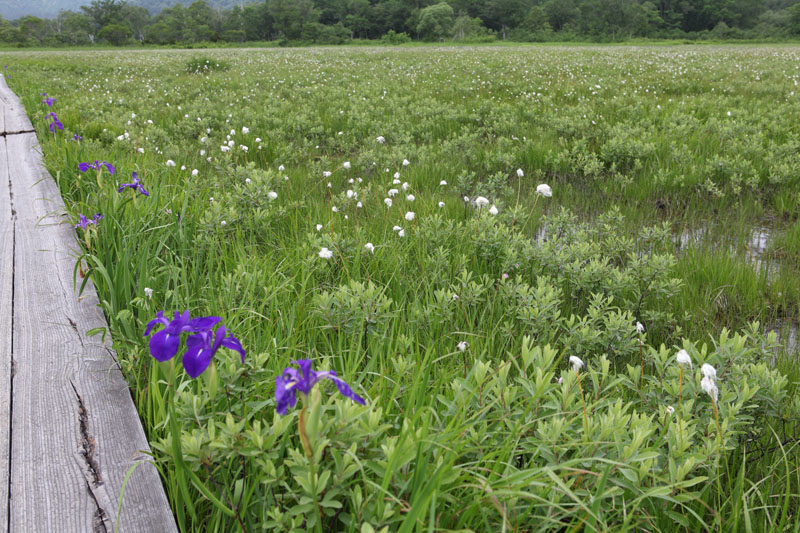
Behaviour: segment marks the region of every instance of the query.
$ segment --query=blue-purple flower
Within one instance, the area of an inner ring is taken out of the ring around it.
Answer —
[[[156,325],[161,324],[166,327],[155,333],[151,338],[149,344],[151,355],[160,362],[171,360],[176,354],[180,346],[180,335],[184,332],[194,333],[188,337],[186,344],[187,349],[183,356],[182,361],[185,370],[192,378],[196,378],[206,370],[218,349],[224,347],[239,352],[244,363],[245,352],[239,340],[227,333],[225,326],[221,325],[214,332],[213,327],[222,319],[215,316],[191,318],[188,311],[181,313],[175,312],[172,321],[166,318],[163,311],[159,311],[155,319],[149,321],[144,335],[148,336]]]
[[[73,136],[72,140],[75,141],[79,141],[83,139],[83,137],[82,136],[77,134],[78,133],[74,133]]]
[[[196,334],[188,336],[186,344],[187,348],[182,360],[182,363],[186,371],[192,378],[196,378],[206,370],[215,354],[220,347],[224,347],[238,352],[241,356],[241,362],[244,364],[245,352],[239,340],[232,335],[226,335],[227,331],[224,325],[220,325],[214,333],[211,329],[203,330]]]
[[[92,219],[88,219],[84,214],[80,214],[79,221],[75,226],[76,229],[79,228],[86,230],[90,224],[97,225],[98,221],[105,217],[101,214],[97,212]]]
[[[150,353],[158,361],[166,361],[174,357],[177,352],[180,342],[180,334],[184,332],[197,332],[211,328],[221,320],[218,316],[191,318],[188,310],[183,313],[174,312],[174,317],[172,321],[164,317],[164,311],[158,311],[156,318],[148,323],[144,336],[148,336],[156,325],[163,324],[166,328],[154,334],[150,341]]]
[[[311,369],[312,364],[311,360],[301,359],[292,362],[300,368],[300,371],[290,367],[284,369],[283,373],[275,378],[276,384],[275,398],[277,412],[282,415],[286,414],[288,409],[296,405],[298,391],[308,395],[313,387],[321,380],[326,379],[333,381],[342,395],[360,404],[365,404],[365,400],[354,392],[347,383],[338,377],[335,371],[316,372]]]
[[[54,99],[50,97],[47,97],[47,93],[44,93],[41,95],[45,97],[46,98],[42,100],[42,103],[46,104],[48,107],[52,107],[53,103],[54,103]]]
[[[79,163],[78,168],[81,172],[85,172],[91,169],[100,170],[104,165],[112,176],[115,172],[115,167],[111,164],[104,161],[101,162],[95,159],[94,163],[90,163],[82,162],[84,163]]]
[[[135,191],[138,190],[141,194],[145,196],[149,196],[149,192],[145,190],[138,177],[137,172],[133,172],[132,175],[133,179],[133,183],[123,184],[119,187],[118,192],[121,193],[127,188],[131,188]]]
[[[63,125],[58,118],[55,112],[51,112],[46,116],[53,121],[49,124],[49,128],[51,132],[55,132],[56,129],[61,130],[65,129]]]

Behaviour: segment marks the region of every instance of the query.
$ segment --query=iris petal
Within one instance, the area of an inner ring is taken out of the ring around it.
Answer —
[[[214,351],[209,348],[207,336],[202,334],[190,335],[187,341],[187,350],[182,359],[182,363],[187,373],[193,378],[197,378],[208,367],[213,356]]]
[[[149,343],[151,355],[157,360],[162,362],[171,359],[177,352],[180,343],[180,339],[179,335],[171,334],[165,329],[154,334]]]

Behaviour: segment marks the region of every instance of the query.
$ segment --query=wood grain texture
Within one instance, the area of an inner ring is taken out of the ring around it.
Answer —
[[[64,218],[64,207],[56,184],[44,168],[34,133],[6,136],[9,175],[17,214],[14,237],[13,342],[14,375],[12,384],[10,526],[11,532],[36,531],[80,532],[113,531],[121,485],[130,467],[139,462],[126,487],[120,519],[120,531],[172,532],[177,530],[156,469],[145,461],[149,447],[126,384],[109,345],[84,335],[88,329],[107,326],[90,281],[79,302],[73,286],[73,268],[77,252],[73,222]]]
[[[0,132],[8,132],[31,131],[33,127],[26,113],[25,108],[15,94],[9,89],[4,76],[0,76],[0,103],[3,108],[2,112],[3,118],[3,128]]]
[[[11,372],[13,274],[14,256],[13,251],[14,227],[5,144],[5,139],[0,137],[0,530],[8,523],[9,454],[11,410],[10,400]]]

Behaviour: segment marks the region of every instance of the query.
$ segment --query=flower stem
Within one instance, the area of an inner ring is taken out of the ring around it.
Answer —
[[[578,370],[576,370],[577,381],[581,394],[582,403],[583,407],[584,421],[584,437],[588,439],[588,418],[583,388],[581,383],[580,374]]]
[[[298,429],[305,454],[308,459],[311,477],[311,482],[312,494],[317,514],[316,532],[322,533],[322,514],[318,499],[317,488],[317,477],[313,452],[310,442],[306,433],[305,424],[305,414],[308,407],[305,402],[300,412],[298,423]]]
[[[680,371],[679,378],[679,392],[678,411],[679,433],[679,437],[681,442],[681,446],[683,445],[682,428],[682,389],[683,371],[683,367],[681,364],[679,370]]]

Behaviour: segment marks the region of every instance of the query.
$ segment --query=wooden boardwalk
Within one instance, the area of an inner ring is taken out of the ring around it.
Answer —
[[[108,324],[100,310],[94,286],[89,282],[79,302],[73,286],[73,269],[77,247],[74,223],[63,216],[64,206],[57,186],[42,164],[39,145],[23,106],[0,76],[0,288],[0,531],[23,532],[90,532],[115,531],[117,518],[122,532],[171,532],[177,529],[155,466],[147,462],[148,444],[130,394],[109,344],[100,342],[98,337],[87,338],[85,331]],[[130,467],[142,463],[132,472],[119,508],[121,487]]]

